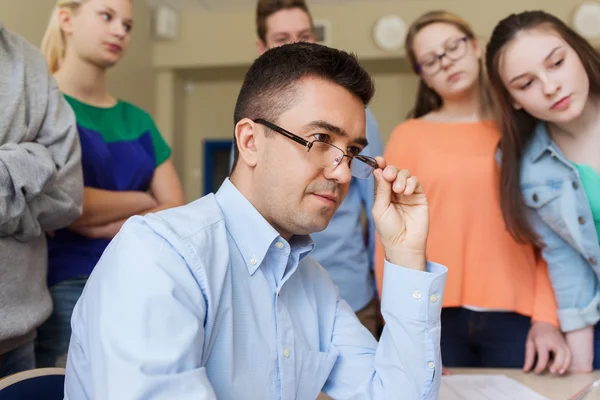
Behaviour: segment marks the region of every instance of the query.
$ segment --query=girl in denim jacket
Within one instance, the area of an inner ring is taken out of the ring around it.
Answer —
[[[509,230],[517,240],[538,244],[546,260],[559,307],[559,320],[573,354],[572,371],[586,371],[600,367],[599,259],[600,205],[600,54],[585,40],[556,17],[540,11],[512,14],[497,25],[487,47],[486,62],[490,78],[501,114],[501,204],[504,218]]]

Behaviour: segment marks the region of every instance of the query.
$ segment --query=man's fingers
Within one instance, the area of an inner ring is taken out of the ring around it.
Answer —
[[[373,211],[378,210],[381,212],[385,210],[389,204],[391,200],[391,185],[383,176],[384,172],[380,169],[373,170],[375,185],[375,195],[373,207]]]
[[[420,184],[418,178],[413,176],[409,177],[411,178],[408,178],[404,192],[405,195],[411,195],[418,192],[420,188]]]
[[[378,167],[379,168],[383,170],[386,166],[387,164],[385,160],[382,156],[376,156],[375,159],[377,161]]]
[[[380,167],[384,166],[384,168],[375,169],[373,173],[375,180],[375,195],[374,210],[383,207],[387,207],[391,201],[393,193],[410,195],[421,191],[421,187],[418,178],[411,176],[409,171],[405,169],[401,170],[394,166],[385,166],[385,162],[380,156],[377,160]]]
[[[533,366],[535,359],[536,350],[535,352],[535,346],[532,340],[528,338],[526,342],[525,355],[525,362],[523,368],[524,372],[529,372]]]
[[[386,179],[390,180],[393,184],[393,191],[396,193],[403,193],[406,188],[410,174],[408,170],[400,170],[397,168],[392,166],[388,166],[384,171]]]

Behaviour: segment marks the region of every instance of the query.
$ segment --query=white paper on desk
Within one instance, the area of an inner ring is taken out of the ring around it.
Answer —
[[[549,400],[526,386],[504,375],[457,375],[442,376],[439,400]]]

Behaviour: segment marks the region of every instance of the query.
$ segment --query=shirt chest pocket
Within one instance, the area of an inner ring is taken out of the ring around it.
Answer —
[[[563,182],[552,182],[552,183],[529,186],[523,189],[523,193],[525,204],[536,211],[542,220],[557,233],[564,238],[568,237],[569,233],[566,221],[568,217],[565,213],[569,212],[569,208],[565,207],[562,190]]]
[[[299,376],[297,394],[296,400],[312,400],[316,399],[326,382],[338,357],[337,353],[320,352],[311,350],[305,353],[302,362]]]

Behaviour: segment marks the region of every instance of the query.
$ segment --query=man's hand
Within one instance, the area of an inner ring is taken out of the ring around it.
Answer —
[[[372,213],[377,232],[385,250],[386,259],[394,264],[414,269],[425,270],[426,262],[425,252],[428,233],[429,213],[426,197],[417,178],[413,176],[406,170],[401,170],[393,166],[386,166],[385,160],[381,157],[376,157],[379,168],[373,171],[375,179],[375,198]]]
[[[534,322],[529,331],[526,343],[525,356],[525,362],[523,368],[524,372],[529,372],[533,367],[536,355],[537,353],[537,363],[534,370],[535,374],[541,374],[548,366],[551,373],[557,373],[561,375],[567,371],[571,363],[571,352],[560,331],[554,325],[544,322]],[[553,361],[549,360],[551,355],[553,356]]]
[[[572,362],[569,371],[575,373],[590,372],[593,370],[594,348],[594,326],[587,326],[587,327],[566,333],[566,341],[572,354]]]

